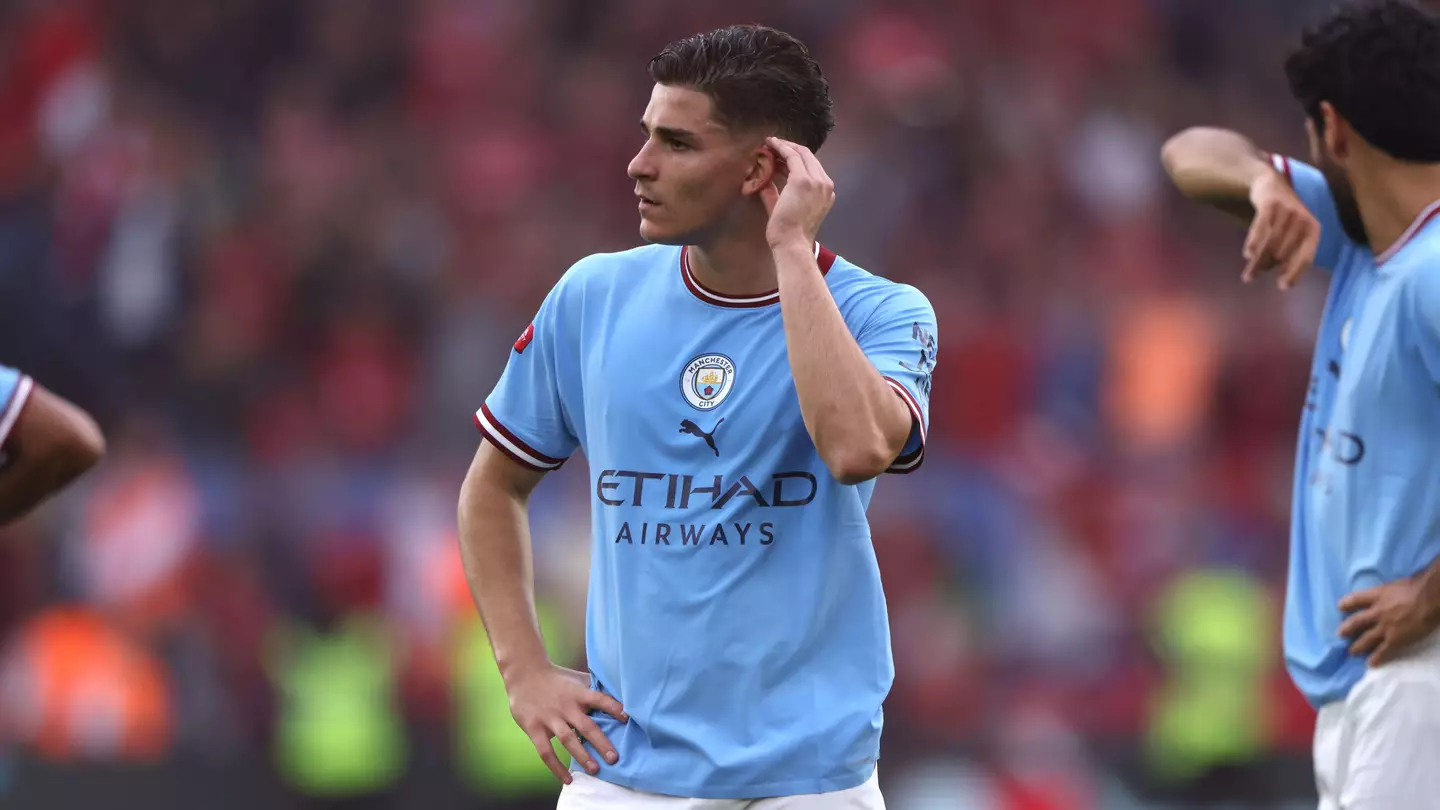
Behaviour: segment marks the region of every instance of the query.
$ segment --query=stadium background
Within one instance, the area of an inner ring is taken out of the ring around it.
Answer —
[[[636,243],[636,215],[625,170],[649,86],[644,63],[670,39],[735,21],[766,21],[810,42],[831,79],[840,126],[820,154],[840,193],[821,240],[863,266],[926,291],[941,322],[928,460],[920,474],[881,482],[872,517],[891,610],[897,670],[881,771],[892,809],[1058,810],[1188,806],[1311,807],[1307,749],[1313,716],[1285,679],[1277,649],[1293,443],[1324,282],[1313,278],[1292,294],[1238,284],[1240,231],[1220,216],[1183,205],[1162,178],[1157,150],[1171,130],[1222,121],[1284,151],[1303,149],[1301,119],[1285,93],[1278,65],[1309,3],[1274,0],[734,0],[684,3],[655,0],[8,0],[0,3],[0,357],[95,413],[111,439],[109,459],[81,485],[0,536],[0,803],[7,807],[272,808],[376,795],[398,807],[553,807],[554,785],[513,727],[455,563],[455,494],[478,438],[470,419],[544,293],[574,259]],[[541,595],[556,656],[580,664],[588,517],[584,461],[546,480],[532,506]]]

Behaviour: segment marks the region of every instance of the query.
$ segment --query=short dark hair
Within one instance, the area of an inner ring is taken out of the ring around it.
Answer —
[[[1440,162],[1440,17],[1406,0],[1362,0],[1339,7],[1303,34],[1300,45],[1286,60],[1285,71],[1291,92],[1317,126],[1322,124],[1320,102],[1328,101],[1368,142],[1398,160],[1410,162]]]
[[[740,129],[763,126],[774,127],[780,136],[818,151],[834,126],[833,107],[827,82],[817,61],[802,42],[787,33],[760,25],[737,25],[695,35],[669,44],[649,62],[649,75],[658,84],[693,88],[711,98],[716,120],[727,128]]]

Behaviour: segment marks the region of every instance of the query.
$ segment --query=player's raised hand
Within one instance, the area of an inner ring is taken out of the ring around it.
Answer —
[[[774,247],[794,241],[809,246],[816,238],[821,225],[836,198],[833,182],[811,150],[802,145],[775,137],[768,137],[766,143],[780,160],[776,174],[784,173],[785,179],[783,190],[773,183],[760,192],[768,216],[767,241]]]
[[[1340,636],[1351,640],[1350,654],[1358,656],[1369,655],[1369,666],[1379,666],[1401,654],[1413,644],[1428,636],[1435,628],[1433,613],[1425,602],[1422,586],[1413,578],[1407,578],[1348,595],[1338,603],[1340,610],[1349,615],[1339,629]]]
[[[584,745],[587,741],[610,765],[618,761],[618,753],[589,715],[590,710],[604,711],[623,723],[629,721],[621,704],[614,698],[589,688],[590,679],[586,674],[552,665],[514,679],[507,684],[511,713],[518,725],[530,737],[542,759],[561,782],[569,785],[573,779],[554,751],[552,740],[558,740],[591,776],[598,773],[599,767]]]
[[[1260,273],[1271,270],[1278,270],[1277,286],[1283,290],[1291,288],[1313,263],[1320,242],[1321,226],[1282,175],[1272,172],[1265,175],[1251,187],[1250,200],[1256,212],[1245,241],[1242,253],[1246,263],[1242,276],[1244,282],[1249,283]]]

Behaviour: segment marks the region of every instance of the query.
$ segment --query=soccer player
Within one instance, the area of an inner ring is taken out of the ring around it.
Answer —
[[[12,368],[0,366],[0,524],[6,524],[28,513],[37,505],[66,486],[96,464],[104,454],[104,438],[91,417],[79,408],[38,385],[29,377]]]
[[[1179,134],[1165,146],[1164,162],[1182,192],[1250,219],[1244,276],[1275,268],[1286,288],[1312,263],[1330,272],[1330,288],[1318,338],[1296,460],[1284,633],[1285,656],[1293,681],[1319,711],[1313,752],[1323,810],[1403,810],[1434,806],[1440,795],[1440,645],[1440,391],[1440,105],[1440,20],[1409,3],[1387,0],[1343,7],[1308,32],[1285,64],[1290,87],[1307,116],[1312,166],[1267,155],[1233,132],[1199,129]]]
[[[642,248],[584,258],[564,273],[510,353],[508,367],[474,418],[484,438],[462,489],[459,535],[469,582],[508,689],[513,715],[563,783],[559,807],[883,808],[876,773],[884,701],[893,679],[888,620],[866,513],[879,474],[913,472],[922,462],[937,333],[933,308],[918,290],[871,275],[815,241],[836,194],[815,154],[834,126],[827,82],[802,42],[766,27],[735,26],[676,41],[649,62],[653,91],[639,126],[644,140],[628,169],[637,194]],[[593,533],[586,634],[589,675],[559,668],[545,658],[534,613],[525,499],[545,473],[560,466],[579,447],[589,461]],[[572,774],[556,760],[552,737],[573,754]]]

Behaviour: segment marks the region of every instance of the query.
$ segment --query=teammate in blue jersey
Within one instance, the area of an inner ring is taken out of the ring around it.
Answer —
[[[836,191],[815,155],[833,126],[831,103],[821,69],[799,41],[773,29],[740,25],[676,41],[650,62],[654,88],[640,124],[643,143],[628,169],[638,200],[642,248],[583,258],[565,273],[513,348],[503,376],[474,417],[484,438],[461,492],[460,534],[467,575],[509,692],[514,717],[562,781],[561,808],[637,807],[736,808],[884,807],[876,777],[884,700],[894,677],[887,614],[866,512],[879,474],[911,472],[921,465],[938,340],[933,308],[918,290],[869,274],[816,241]],[[588,459],[593,530],[586,633],[588,675],[558,668],[545,658],[533,608],[525,498],[545,473],[559,467],[579,448]],[[555,760],[552,737],[573,754],[572,773]]]
[[[1265,269],[1278,269],[1282,288],[1290,286],[1312,263],[1330,272],[1330,290],[1319,332],[1297,450],[1284,630],[1285,657],[1294,682],[1319,711],[1314,753],[1321,808],[1355,810],[1431,808],[1440,797],[1440,635],[1440,345],[1440,20],[1410,3],[1386,0],[1343,7],[1307,33],[1285,66],[1291,89],[1306,113],[1314,168],[1287,158],[1266,155],[1235,133],[1201,129],[1184,132],[1166,146],[1164,161],[1182,192],[1253,219],[1244,249],[1246,279]]]
[[[0,526],[17,519],[63,488],[97,463],[104,453],[104,438],[88,414],[69,402],[38,385],[28,376],[12,368],[0,366]]]

